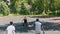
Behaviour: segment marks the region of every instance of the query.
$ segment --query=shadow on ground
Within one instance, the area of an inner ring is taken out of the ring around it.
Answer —
[[[32,25],[34,25],[32,28],[25,28],[27,27],[23,26],[23,23],[14,23],[14,25],[16,28],[16,32],[27,32],[31,30],[35,30],[35,27],[34,23],[35,21],[27,23],[30,25],[34,24]],[[42,22],[43,25],[45,30],[60,30],[60,24],[53,23],[43,22],[45,23]],[[10,24],[7,24],[3,26],[0,26],[0,30],[5,31],[7,26]]]

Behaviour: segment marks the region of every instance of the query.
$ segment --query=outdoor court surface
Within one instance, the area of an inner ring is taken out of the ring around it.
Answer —
[[[9,24],[10,21],[13,21],[15,23],[22,23],[23,22],[23,18],[21,17],[17,17],[19,16],[15,17],[0,17],[0,26],[3,25],[3,26],[7,24]],[[50,22],[59,23],[60,22],[59,18],[60,20],[60,18],[55,17],[53,18],[40,18],[39,17],[40,21],[47,22],[45,21]],[[49,30],[51,31],[45,31],[45,34],[60,34],[60,31],[56,30],[56,31]],[[23,33],[17,32],[15,33],[18,34],[35,34],[35,31],[33,29],[32,31],[26,32],[21,32]],[[36,18],[32,18],[28,17],[27,20],[28,18],[28,22],[35,21]],[[6,32],[0,29],[0,34],[6,34]]]
[[[60,31],[45,31],[45,34],[60,34]],[[33,30],[32,32],[28,32],[24,33],[25,32],[21,33],[15,33],[18,34],[35,34],[35,32]],[[4,31],[0,31],[0,34],[6,34],[6,32]]]

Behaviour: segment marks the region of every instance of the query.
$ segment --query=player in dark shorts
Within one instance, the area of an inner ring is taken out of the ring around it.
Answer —
[[[26,26],[27,28],[28,25],[26,16],[23,20],[24,20],[24,26]]]
[[[24,27],[24,31],[27,32],[28,30],[28,25],[27,18],[25,16],[23,20],[24,21],[23,25]]]

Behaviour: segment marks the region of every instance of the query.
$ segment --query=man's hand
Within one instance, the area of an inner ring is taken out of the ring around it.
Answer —
[[[15,34],[15,31],[13,31],[13,34]]]
[[[6,34],[8,33],[7,29],[6,31]]]

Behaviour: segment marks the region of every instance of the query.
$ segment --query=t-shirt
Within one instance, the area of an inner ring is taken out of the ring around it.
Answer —
[[[37,33],[41,33],[41,25],[43,25],[39,22],[35,22],[35,32]]]
[[[8,31],[7,34],[13,34],[13,32],[15,29],[16,28],[12,25],[8,26],[6,30]]]

